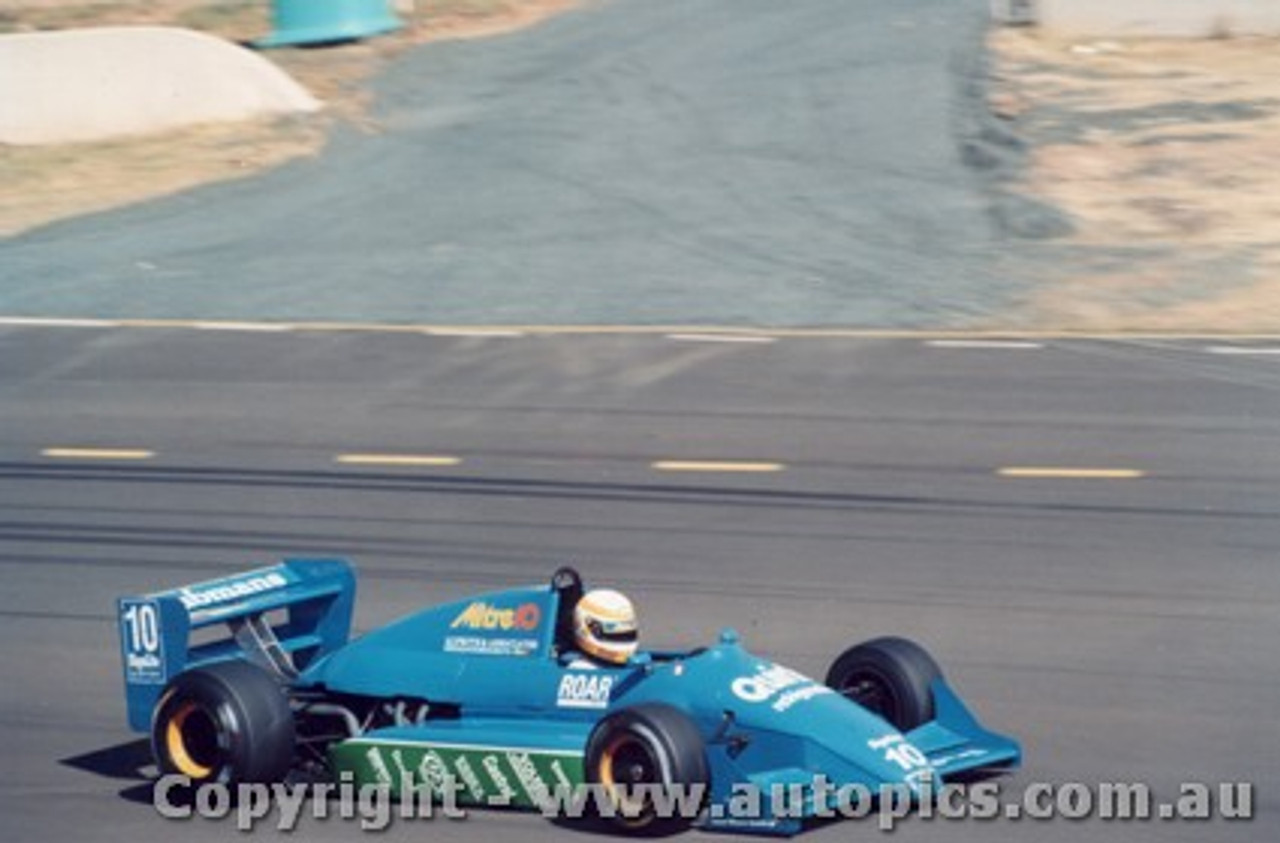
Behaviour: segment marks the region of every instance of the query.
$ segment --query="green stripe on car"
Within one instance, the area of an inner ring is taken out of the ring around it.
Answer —
[[[330,750],[330,760],[336,775],[351,774],[356,784],[380,784],[388,786],[393,794],[401,796],[404,788],[427,788],[438,799],[453,780],[458,804],[540,807],[555,793],[566,794],[584,781],[582,753],[567,750],[469,745],[358,738],[334,745]]]

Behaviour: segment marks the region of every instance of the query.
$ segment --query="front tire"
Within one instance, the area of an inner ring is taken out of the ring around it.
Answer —
[[[943,677],[941,670],[931,656],[919,645],[907,639],[895,637],[884,637],[862,643],[848,649],[835,660],[827,674],[826,684],[841,695],[878,715],[902,732],[906,732],[934,719],[933,680]]]
[[[189,670],[176,676],[164,690],[153,714],[151,736],[153,754],[162,774],[173,773],[185,775],[196,785],[209,782],[230,783],[252,782],[267,783],[282,781],[292,766],[295,746],[295,723],[284,688],[270,673],[246,661],[234,660]]]
[[[694,821],[693,810],[702,806],[686,803],[680,816],[660,816],[655,809],[651,789],[661,789],[670,797],[677,787],[704,797],[709,777],[704,740],[694,724],[683,712],[667,704],[649,703],[620,710],[603,719],[593,730],[587,744],[585,759],[586,778],[612,803],[606,819],[626,832],[664,835],[684,830]]]

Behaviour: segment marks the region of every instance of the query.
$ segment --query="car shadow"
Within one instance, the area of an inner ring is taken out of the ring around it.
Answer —
[[[561,817],[548,818],[549,823],[559,830],[568,833],[575,833],[597,837],[602,836],[619,838],[662,839],[675,837],[683,834],[686,829],[657,827],[646,829],[625,830],[597,816],[573,817]]]
[[[119,792],[119,796],[126,801],[145,804],[152,804],[152,777],[151,772],[154,768],[149,743],[146,739],[137,739],[76,756],[60,759],[59,764],[106,778],[131,782]]]

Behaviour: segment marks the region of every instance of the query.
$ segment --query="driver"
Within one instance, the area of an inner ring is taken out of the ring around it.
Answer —
[[[638,644],[638,630],[634,608],[630,600],[620,592],[609,589],[593,589],[585,594],[577,603],[574,610],[574,637],[577,648],[583,653],[604,662],[621,665],[626,663],[635,652]]]

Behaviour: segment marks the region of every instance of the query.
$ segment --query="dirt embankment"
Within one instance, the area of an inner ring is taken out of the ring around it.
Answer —
[[[410,47],[435,40],[491,36],[529,26],[579,3],[575,0],[418,0],[412,11],[400,13],[406,28],[385,37],[322,48],[272,50],[264,53],[327,105],[320,117],[279,119],[203,126],[177,132],[94,143],[33,147],[0,146],[0,236],[10,235],[60,219],[153,198],[211,182],[243,177],[303,156],[318,154],[334,121],[348,121],[368,131],[378,131],[367,115],[368,97],[366,81],[393,56]],[[0,11],[0,34],[79,27],[146,24],[189,27],[242,43],[270,32],[269,3],[251,0],[10,0]]]
[[[1033,145],[1018,188],[1069,213],[1076,232],[1064,241],[1062,277],[1031,298],[1017,320],[1046,327],[1091,330],[1153,330],[1276,331],[1280,326],[1280,42],[1274,39],[1218,39],[1195,41],[1064,41],[1023,29],[1004,29],[992,34],[995,79],[990,106]]]

